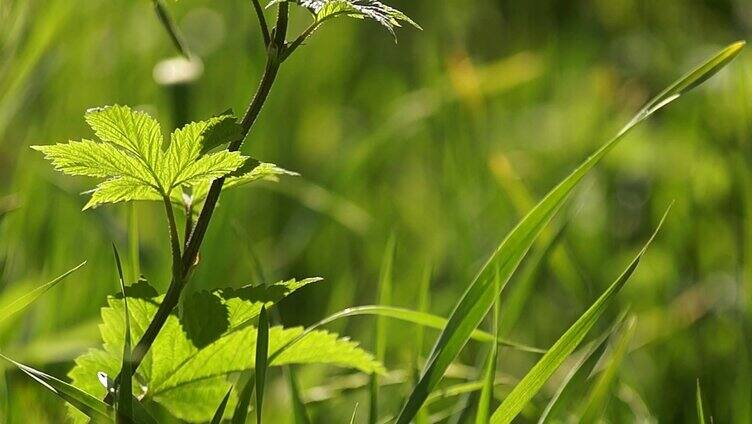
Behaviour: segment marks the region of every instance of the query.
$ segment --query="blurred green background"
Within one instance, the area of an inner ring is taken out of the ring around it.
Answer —
[[[419,22],[425,30],[399,29],[397,42],[377,24],[341,18],[327,25],[288,60],[243,151],[303,175],[225,192],[209,231],[191,289],[321,275],[327,283],[309,287],[282,303],[284,323],[304,326],[347,306],[375,303],[380,266],[388,238],[395,235],[394,304],[416,308],[421,277],[431,269],[430,311],[445,316],[490,253],[526,210],[617,129],[654,93],[720,47],[752,33],[752,7],[747,0],[690,0],[466,1],[396,0],[389,2]],[[693,422],[695,381],[701,380],[707,411],[719,422],[752,422],[752,114],[752,53],[747,51],[711,81],[639,128],[599,166],[569,203],[558,223],[567,222],[561,241],[534,275],[534,290],[506,337],[547,348],[618,274],[652,230],[668,203],[676,201],[668,222],[601,327],[627,306],[637,317],[637,332],[603,416],[607,422]],[[160,204],[116,205],[80,212],[93,181],[62,176],[28,146],[92,137],[82,117],[86,108],[117,103],[143,107],[170,129],[179,121],[201,119],[231,107],[243,112],[263,69],[264,53],[250,2],[185,0],[166,3],[192,50],[203,62],[203,75],[180,92],[154,81],[154,66],[176,54],[149,1],[0,0],[0,298],[8,301],[87,259],[87,265],[15,319],[0,326],[0,352],[63,377],[77,355],[98,343],[98,311],[117,286],[110,242],[127,247],[129,222],[138,221],[140,272],[163,291],[170,277],[167,232]],[[0,408],[13,423],[61,422],[66,408],[24,375],[7,370],[0,389]],[[409,369],[417,347],[415,326],[389,323],[388,369]],[[365,391],[352,390],[310,407],[315,422],[348,422],[355,400],[365,405]],[[299,369],[302,388],[309,399],[322,391],[313,390],[347,371],[312,367]],[[286,422],[289,410],[282,375],[275,370],[267,411],[274,422]],[[537,356],[503,349],[498,370],[513,380],[525,374]],[[332,326],[373,349],[373,318],[358,318]],[[389,385],[382,404],[384,417],[395,412],[410,384]],[[536,398],[521,420],[535,419],[553,391],[549,387]],[[470,343],[459,361],[477,366],[483,347]],[[305,10],[295,9],[290,32],[301,32],[310,20]],[[589,386],[584,382],[572,389],[572,408]],[[424,355],[437,333],[427,331]]]

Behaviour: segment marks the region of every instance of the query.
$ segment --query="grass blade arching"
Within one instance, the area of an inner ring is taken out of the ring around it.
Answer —
[[[577,347],[597,321],[605,309],[624,285],[636,269],[639,262],[650,244],[656,236],[667,216],[667,210],[654,232],[646,243],[618,278],[607,289],[554,344],[513,389],[492,416],[490,422],[494,424],[505,424],[511,422],[563,362]]]
[[[745,43],[739,42],[730,45],[704,63],[676,81],[649,102],[610,140],[603,145],[546,195],[518,224],[504,239],[469,286],[455,307],[445,328],[437,340],[425,366],[420,380],[413,390],[398,417],[396,424],[406,424],[411,421],[431,391],[437,387],[450,363],[454,360],[488,311],[498,293],[493,292],[493,267],[499,268],[503,288],[543,229],[550,221],[583,177],[636,126],[654,113],[717,72],[738,54]]]
[[[94,422],[102,422],[113,423],[113,409],[102,401],[75,387],[61,380],[23,364],[17,362],[1,354],[0,357],[13,365],[59,397],[67,402],[90,418]]]
[[[366,305],[348,308],[333,314],[306,328],[304,332],[283,345],[270,355],[270,363],[282,353],[310,333],[323,326],[340,319],[348,317],[370,315],[383,316],[431,328],[440,329],[446,325],[447,319],[434,315],[398,307],[375,305]],[[496,340],[492,334],[476,329],[471,333],[470,338],[480,342],[490,343],[495,341],[503,346],[522,351],[539,354],[544,354],[545,350],[500,338]]]
[[[86,260],[80,264],[64,273],[53,280],[43,285],[38,287],[24,295],[10,302],[0,310],[0,322],[4,321],[27,307],[31,304],[47,291],[52,288],[66,277],[86,264]]]

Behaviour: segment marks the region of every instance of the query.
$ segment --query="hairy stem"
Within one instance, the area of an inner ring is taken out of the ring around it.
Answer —
[[[259,1],[260,0],[252,0],[253,6],[258,19],[264,42],[264,45],[268,47],[270,42],[270,35],[267,23],[264,14],[263,9]]]
[[[181,255],[180,240],[178,234],[176,222],[171,202],[168,196],[164,194],[163,201],[168,222],[170,237],[172,264],[172,269],[173,277],[178,276],[182,279],[181,266],[182,260]]]
[[[180,255],[179,240],[177,244],[177,252],[173,242],[173,275],[171,283],[155,315],[134,350],[132,359],[133,365],[130,371],[135,372],[153,343],[167,319],[179,302],[180,297],[186,281],[197,258],[200,246],[203,240],[224,183],[224,177],[213,181],[203,207],[190,236],[187,240],[184,252]],[[285,35],[287,31],[288,13],[288,4],[284,2],[279,4],[276,26],[272,33],[268,47],[267,62],[265,70],[255,94],[241,122],[242,136],[229,145],[228,150],[237,152],[249,133],[259,114],[270,92],[281,62],[281,58],[285,48]],[[165,203],[171,228],[171,238],[177,240],[177,230],[174,224],[174,217],[169,199],[165,197]],[[105,400],[112,404],[113,399],[109,395]],[[119,381],[120,374],[116,379],[116,385]]]

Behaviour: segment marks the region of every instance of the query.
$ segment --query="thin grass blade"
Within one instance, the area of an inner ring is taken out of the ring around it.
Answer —
[[[355,423],[355,419],[357,415],[358,405],[359,405],[356,401],[354,408],[350,421],[350,424],[354,424]]]
[[[562,394],[574,377],[589,359],[620,326],[626,315],[626,310],[614,322],[609,329],[605,331],[595,339],[591,341],[581,349],[579,353],[575,353],[577,359],[565,376],[554,394],[549,401],[539,419],[537,424],[544,424],[552,410],[556,405]]]
[[[227,392],[215,412],[211,421],[211,424],[221,424],[222,420],[230,395],[232,391],[232,386]]]
[[[381,305],[387,305],[391,303],[392,291],[392,272],[396,241],[393,233],[388,239],[380,271],[380,275],[378,289],[378,303]],[[387,322],[385,317],[380,316],[377,318],[374,344],[375,358],[383,364],[385,356],[387,337],[386,338],[387,326]],[[379,390],[379,386],[378,375],[374,373],[371,377],[369,388],[369,407],[368,424],[376,424],[378,420]]]
[[[704,424],[706,423],[705,419],[705,415],[703,405],[701,389],[700,383],[698,378],[696,385],[696,406],[698,418],[698,424]]]
[[[304,402],[303,402],[296,376],[293,368],[289,366],[288,370],[289,386],[291,391],[291,395],[293,408],[293,424],[311,424],[311,420],[309,416]]]
[[[1,354],[0,358],[4,359],[65,401],[69,403],[77,409],[86,415],[94,422],[102,422],[113,423],[113,409],[102,401],[63,381],[33,368],[15,361]]]
[[[0,322],[4,321],[27,307],[31,304],[47,291],[51,289],[69,275],[82,267],[87,263],[85,261],[49,282],[14,300],[0,310]]]
[[[432,267],[429,261],[425,266],[419,290],[418,305],[418,312],[425,313],[429,310],[430,294],[430,288]],[[419,376],[420,369],[419,364],[419,360],[423,354],[424,336],[424,326],[418,326],[416,333],[416,341],[413,359],[413,379],[412,384],[417,383]],[[415,418],[416,424],[428,424],[429,415],[426,408],[421,408],[418,412]]]
[[[430,392],[436,388],[448,366],[454,360],[489,310],[498,293],[494,293],[493,268],[499,267],[502,284],[501,289],[513,274],[540,233],[562,206],[569,195],[590,170],[609,152],[639,123],[689,90],[716,73],[739,53],[745,43],[737,42],[727,47],[704,63],[675,82],[646,104],[617,135],[603,145],[544,197],[503,240],[467,289],[450,316],[448,324],[439,336],[429,357],[420,380],[409,397],[398,417],[397,424],[406,424],[411,421]]]
[[[255,373],[251,370],[244,372],[248,374],[241,377],[241,381],[245,376],[246,382],[239,395],[238,402],[235,407],[232,419],[232,424],[245,424],[248,414],[251,397],[254,391],[255,383]]]
[[[256,375],[256,409],[257,423],[262,424],[262,409],[266,376],[268,365],[269,329],[269,320],[266,308],[262,306],[259,316],[257,341],[256,346],[255,371]]]
[[[605,309],[635,271],[640,260],[664,223],[670,207],[663,216],[653,234],[624,271],[590,307],[554,344],[507,396],[492,416],[490,422],[494,424],[505,424],[511,422],[548,379],[580,343],[599,318]]]
[[[586,399],[585,404],[581,418],[581,422],[586,423],[593,423],[597,421],[604,409],[611,386],[625,357],[628,353],[630,345],[636,329],[636,318],[632,315],[627,321],[616,344],[610,359],[608,365],[598,378]]]
[[[366,305],[357,307],[348,308],[333,314],[306,328],[304,332],[283,345],[270,356],[270,362],[303,338],[308,334],[323,326],[343,318],[356,316],[373,315],[387,317],[431,328],[442,329],[447,324],[447,319],[434,315],[398,307],[375,305]],[[479,330],[474,330],[469,338],[480,342],[491,343],[495,341],[503,346],[530,353],[543,354],[546,350],[500,338],[496,339],[493,334]]]
[[[123,356],[120,375],[126,377],[120,379],[120,383],[117,389],[116,418],[116,423],[130,423],[129,417],[133,416],[132,391],[132,374],[131,370],[132,366],[132,360],[130,320],[127,297],[125,291],[125,285],[121,260],[116,246],[113,243],[113,250],[119,278],[119,282],[124,304],[124,320],[125,324]]]
[[[486,424],[488,421],[494,389],[496,366],[498,355],[498,344],[492,343],[489,352],[487,362],[484,368],[483,377],[484,384],[478,402],[475,420],[475,424]],[[498,338],[499,326],[500,307],[499,305],[500,301],[498,297],[494,303],[492,319],[493,319],[493,335]],[[499,286],[500,282],[497,274],[497,278],[493,284]]]

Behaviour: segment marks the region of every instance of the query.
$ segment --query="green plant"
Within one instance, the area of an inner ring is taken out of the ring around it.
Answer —
[[[378,421],[377,403],[385,332],[381,319],[377,331],[376,358],[344,338],[317,328],[337,318],[364,313],[407,320],[443,329],[413,390],[396,420],[402,423],[410,422],[437,389],[446,371],[470,338],[492,343],[481,385],[482,395],[477,421],[486,421],[490,411],[499,338],[497,322],[491,335],[477,329],[537,238],[581,180],[633,127],[718,71],[739,53],[742,43],[732,45],[650,101],[612,140],[608,142],[555,188],[507,236],[467,290],[447,322],[428,314],[380,305],[363,307],[341,312],[307,329],[270,326],[266,310],[278,301],[318,279],[293,280],[234,289],[221,289],[181,296],[198,261],[199,251],[222,189],[292,173],[238,153],[251,130],[272,87],[281,64],[325,22],[340,15],[374,19],[391,31],[402,22],[415,24],[402,13],[374,0],[301,0],[297,3],[313,12],[313,23],[292,42],[286,42],[289,2],[277,1],[276,28],[268,29],[259,1],[253,1],[268,54],[264,74],[245,115],[239,121],[230,112],[184,126],[172,133],[169,143],[164,142],[159,124],[148,115],[121,105],[90,110],[85,117],[100,141],[84,140],[49,146],[35,146],[64,173],[107,179],[94,188],[85,209],[102,204],[136,200],[155,200],[164,205],[172,257],[172,280],[166,294],[160,295],[144,280],[123,288],[120,296],[111,297],[102,312],[103,347],[79,357],[71,374],[73,386],[16,363],[23,370],[51,387],[75,408],[93,420],[149,421],[148,412],[155,402],[181,420],[219,422],[227,411],[234,411],[233,421],[246,419],[251,391],[256,390],[256,419],[260,421],[267,366],[290,364],[326,363],[355,368],[372,376],[370,422]],[[545,354],[491,415],[491,422],[510,422],[565,359],[571,355],[633,272],[647,247],[647,243],[617,280]],[[391,266],[385,259],[381,301],[388,301]],[[174,207],[185,213],[186,231],[181,243]],[[244,386],[238,391],[228,377],[250,372],[255,372],[237,381]],[[175,312],[182,299],[182,313]]]

